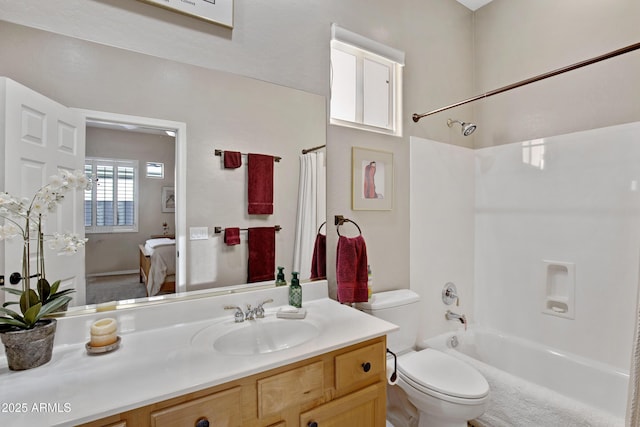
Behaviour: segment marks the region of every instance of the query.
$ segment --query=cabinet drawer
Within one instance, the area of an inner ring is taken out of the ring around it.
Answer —
[[[151,413],[151,427],[193,427],[199,419],[206,418],[211,426],[224,426],[228,427],[235,426],[241,426],[242,419],[241,410],[241,386],[230,389],[191,401]]]
[[[386,383],[382,382],[378,383],[365,388],[320,406],[304,413],[300,414],[300,427],[315,426],[338,426],[361,427],[384,427],[386,415],[386,396],[385,391],[386,387]]]
[[[336,390],[341,390],[361,382],[365,384],[379,379],[386,369],[385,354],[385,347],[383,342],[378,342],[367,346],[335,357]]]
[[[317,399],[322,403],[324,385],[323,364],[322,360],[314,363],[304,366],[263,379],[257,380],[258,400],[258,415],[260,419],[270,415],[275,414],[288,407],[312,401]]]

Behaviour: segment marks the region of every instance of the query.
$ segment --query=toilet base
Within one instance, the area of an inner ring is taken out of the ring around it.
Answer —
[[[406,394],[408,401],[418,410],[419,414],[418,427],[467,427],[468,421],[478,417],[484,412],[488,403],[488,396],[462,404],[449,402],[426,394],[414,388],[400,376],[398,384]]]
[[[424,412],[420,412],[418,427],[467,427],[468,425],[467,420],[456,420],[446,419],[440,418]]]

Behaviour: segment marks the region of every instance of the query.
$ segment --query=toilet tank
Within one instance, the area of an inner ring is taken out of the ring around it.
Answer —
[[[368,302],[357,303],[356,307],[362,311],[392,323],[399,326],[399,330],[392,332],[387,335],[387,347],[392,351],[397,354],[413,348],[417,337],[419,321],[419,295],[408,289],[400,289],[386,292],[374,293]]]

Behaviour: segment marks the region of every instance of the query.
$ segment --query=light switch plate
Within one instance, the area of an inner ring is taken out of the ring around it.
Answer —
[[[190,234],[190,240],[206,240],[209,238],[208,231],[208,227],[191,227],[189,228]]]

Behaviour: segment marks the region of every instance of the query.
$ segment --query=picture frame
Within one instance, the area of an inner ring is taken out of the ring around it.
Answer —
[[[393,206],[394,190],[394,176],[393,153],[357,147],[352,147],[352,210],[392,210]]]
[[[174,187],[162,187],[161,198],[161,213],[175,213],[175,191]]]
[[[138,0],[143,2],[161,7],[166,9],[214,23],[233,29],[233,0],[192,0],[188,1],[180,0]]]

